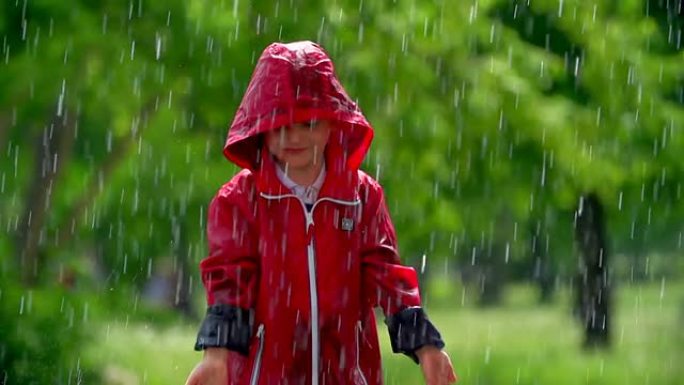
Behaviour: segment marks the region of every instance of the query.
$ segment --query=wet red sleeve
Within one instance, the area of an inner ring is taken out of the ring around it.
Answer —
[[[363,296],[373,307],[380,306],[383,310],[385,315],[389,316],[409,307],[420,306],[420,299],[417,275],[413,268],[402,265],[398,253],[396,235],[385,201],[382,189],[378,186],[369,186],[366,196],[362,222],[362,242],[361,253]]]
[[[201,277],[206,290],[208,305],[228,305],[245,309],[252,309],[255,304],[259,270],[256,234],[246,215],[247,209],[238,203],[240,198],[224,192],[220,192],[210,203],[207,221],[208,255],[200,264]]]

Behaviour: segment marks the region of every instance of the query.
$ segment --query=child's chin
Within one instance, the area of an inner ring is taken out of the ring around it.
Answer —
[[[297,158],[290,158],[285,160],[285,163],[287,163],[289,168],[292,169],[298,169],[305,168],[311,165],[311,161],[309,159]]]

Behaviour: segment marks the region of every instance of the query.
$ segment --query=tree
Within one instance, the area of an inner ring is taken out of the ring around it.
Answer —
[[[607,347],[610,343],[610,334],[612,318],[611,311],[611,287],[609,273],[609,255],[606,245],[604,210],[598,197],[594,193],[581,196],[576,214],[575,233],[581,256],[581,269],[578,275],[576,285],[578,292],[577,312],[585,330],[584,347]]]

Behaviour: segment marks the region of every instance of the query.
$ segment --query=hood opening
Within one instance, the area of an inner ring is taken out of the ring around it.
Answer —
[[[262,134],[271,130],[296,123],[301,123],[315,119],[330,121],[332,130],[327,149],[334,158],[332,163],[351,170],[359,168],[367,152],[373,137],[373,130],[358,107],[348,96],[336,77],[332,62],[327,54],[320,46],[311,42],[305,41],[286,44],[274,43],[268,46],[261,55],[244,96],[229,130],[228,137],[223,151],[226,158],[240,167],[257,170],[259,166],[263,141]]]

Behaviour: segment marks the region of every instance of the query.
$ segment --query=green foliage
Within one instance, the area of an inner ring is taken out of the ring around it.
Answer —
[[[82,296],[62,290],[48,289],[27,290],[4,281],[0,286],[0,329],[2,333],[0,340],[0,382],[7,385],[77,384],[97,382],[99,362],[86,367],[82,363],[81,351],[93,336],[85,326],[90,322],[88,302]]]

